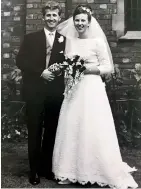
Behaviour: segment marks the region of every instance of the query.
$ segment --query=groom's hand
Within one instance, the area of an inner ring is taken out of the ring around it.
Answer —
[[[55,77],[54,74],[47,69],[45,69],[42,74],[41,76],[46,80],[50,81],[54,80]]]

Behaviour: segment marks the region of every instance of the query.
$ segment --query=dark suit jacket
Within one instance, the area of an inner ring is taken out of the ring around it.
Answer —
[[[64,87],[64,85],[63,76],[57,77],[55,77],[54,81],[50,82],[47,81],[40,77],[42,73],[46,66],[46,39],[45,35],[44,30],[42,30],[37,32],[25,35],[24,39],[19,52],[16,59],[16,63],[19,69],[21,69],[23,77],[23,82],[22,91],[24,100],[32,100],[40,102],[41,101],[47,96],[49,97],[53,96],[57,98],[58,97],[63,95]],[[58,38],[59,39],[61,35],[57,32],[56,33],[55,38],[53,46],[49,63],[49,66],[54,63],[58,62],[58,63],[63,61],[64,57],[63,53],[59,53],[62,51],[64,52],[66,39],[64,36],[64,41],[59,42]]]

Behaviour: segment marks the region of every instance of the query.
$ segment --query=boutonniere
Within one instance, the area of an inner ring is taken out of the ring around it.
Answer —
[[[60,53],[65,53],[62,51],[60,51]]]
[[[58,39],[59,43],[62,43],[64,41],[64,37],[62,36],[61,35]]]

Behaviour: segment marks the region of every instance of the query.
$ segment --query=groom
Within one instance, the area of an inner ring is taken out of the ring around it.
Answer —
[[[65,59],[63,53],[65,46],[65,38],[56,31],[56,28],[61,19],[61,8],[58,2],[52,1],[48,1],[42,9],[43,19],[45,25],[43,30],[33,33],[25,35],[24,39],[19,52],[17,56],[16,63],[19,69],[21,69],[23,78],[23,96],[26,103],[26,111],[28,134],[28,151],[30,170],[30,175],[29,180],[31,184],[36,185],[40,183],[40,174],[44,174],[48,180],[52,178],[52,154],[53,150],[56,131],[57,124],[60,108],[63,98],[64,84],[63,79],[63,75],[58,77],[48,71],[48,67],[52,64],[57,62],[61,62]],[[42,130],[43,126],[45,129],[42,141]],[[42,154],[43,158],[41,161],[41,155]]]

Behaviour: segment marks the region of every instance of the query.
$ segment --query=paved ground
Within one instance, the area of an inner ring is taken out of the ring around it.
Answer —
[[[2,159],[1,162],[2,166],[1,171],[1,188],[33,188],[33,186],[29,184],[27,179],[28,171],[27,147],[26,143],[11,143],[5,142],[7,143],[2,143],[2,151],[1,155]],[[140,151],[136,149],[130,150],[132,149],[123,149],[122,151],[123,159],[131,166],[135,166],[138,170],[134,175],[135,180],[138,182],[140,188],[141,186],[141,151]],[[86,185],[87,186],[82,186],[78,184],[66,185],[61,186],[57,184],[57,183],[53,181],[49,181],[45,179],[41,179],[41,184],[40,184],[35,188],[98,188],[97,184],[92,186]]]

